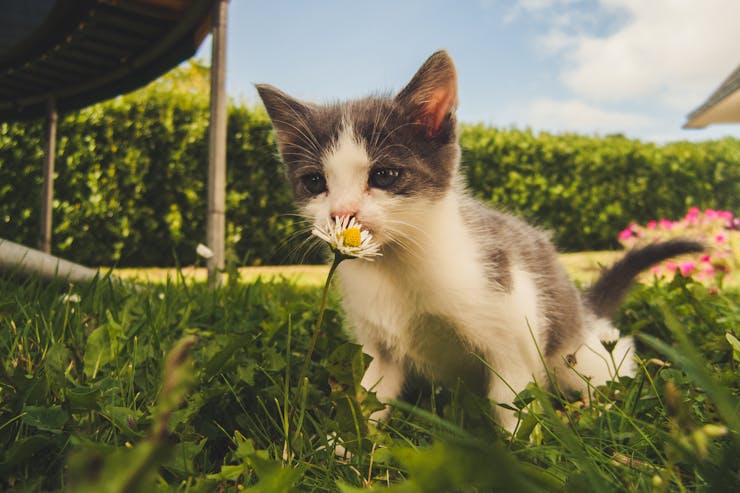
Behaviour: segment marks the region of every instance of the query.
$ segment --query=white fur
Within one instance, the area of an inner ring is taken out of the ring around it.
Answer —
[[[368,174],[372,163],[363,142],[355,136],[351,126],[345,123],[335,144],[327,149],[322,158],[328,193],[319,195],[311,200],[305,207],[306,214],[312,217],[315,221],[320,222],[335,215],[355,215],[364,226],[372,230],[376,229],[378,223],[383,214],[383,210],[375,201],[373,196],[375,191],[368,189]]]
[[[347,260],[338,267],[344,307],[355,338],[374,359],[362,381],[363,386],[376,391],[380,400],[385,402],[398,398],[404,384],[405,366],[411,365],[433,379],[454,385],[456,378],[469,378],[476,359],[481,357],[492,370],[488,395],[493,402],[508,403],[532,380],[543,381],[545,374],[542,358],[546,325],[536,283],[536,275],[515,262],[511,267],[511,290],[507,292],[493,285],[486,275],[480,243],[461,217],[462,188],[454,184],[444,197],[431,200],[415,197],[410,201],[367,186],[371,161],[365,148],[352,132],[350,125],[345,125],[335,145],[326,152],[323,159],[328,192],[313,199],[305,209],[318,222],[336,214],[352,214],[384,244],[384,256],[376,261]],[[593,328],[573,351],[577,362],[573,368],[565,363],[563,354],[548,363],[563,387],[588,390],[588,383],[599,385],[614,377],[617,371],[600,339],[615,339],[614,330],[606,320],[590,320]],[[622,375],[632,371],[630,340],[619,339],[614,355]],[[513,413],[498,413],[502,425],[512,431],[517,422]],[[375,414],[374,419],[385,419],[386,410]]]
[[[545,371],[537,348],[542,346],[542,317],[537,305],[537,291],[532,274],[522,269],[514,268],[512,293],[492,290],[483,270],[478,244],[460,217],[456,194],[451,192],[442,201],[425,206],[423,217],[416,218],[423,229],[410,252],[376,262],[348,261],[340,265],[339,272],[343,293],[344,306],[357,339],[374,358],[362,385],[375,386],[380,399],[397,398],[402,384],[402,365],[407,361],[434,379],[453,384],[456,378],[469,376],[469,363],[479,357],[486,360],[496,374],[489,395],[493,401],[510,403],[518,391],[534,378],[540,378]],[[380,349],[381,344],[391,354],[385,355]]]
[[[345,124],[335,145],[328,149],[323,159],[325,176],[330,187],[329,202],[331,208],[330,212],[336,215],[354,215],[362,205],[363,197],[367,189],[367,178],[370,161],[368,154],[364,147],[354,135],[351,126]]]

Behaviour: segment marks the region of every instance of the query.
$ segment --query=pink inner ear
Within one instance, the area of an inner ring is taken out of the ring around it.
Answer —
[[[454,79],[444,86],[434,89],[426,102],[424,102],[421,114],[418,121],[426,127],[426,135],[429,137],[434,136],[438,131],[444,119],[453,109],[456,102],[456,85]]]

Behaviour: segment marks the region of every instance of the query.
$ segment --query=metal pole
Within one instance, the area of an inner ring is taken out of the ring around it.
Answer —
[[[216,0],[213,13],[210,91],[210,116],[209,139],[208,206],[206,243],[213,253],[207,264],[209,284],[213,286],[220,285],[224,264],[225,220],[226,137],[227,111],[225,84],[226,62],[226,44],[228,0]]]
[[[36,275],[44,279],[52,280],[57,279],[65,280],[69,282],[90,282],[98,275],[98,271],[24,246],[4,239],[0,238],[0,273],[20,274],[24,276]]]
[[[47,105],[47,117],[44,148],[43,181],[41,199],[40,224],[40,234],[39,249],[47,254],[51,252],[52,220],[52,209],[54,178],[55,150],[58,116],[54,97],[49,97]]]

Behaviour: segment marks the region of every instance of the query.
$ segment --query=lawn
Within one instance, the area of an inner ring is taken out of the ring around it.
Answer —
[[[545,385],[530,385],[515,401],[523,419],[515,436],[508,439],[491,418],[489,404],[460,385],[449,390],[421,384],[412,387],[382,430],[369,425],[366,418],[379,403],[358,384],[368,358],[344,336],[337,300],[332,294],[306,380],[298,382],[317,315],[325,267],[297,271],[243,270],[242,280],[212,291],[185,271],[170,275],[149,271],[115,272],[156,281],[136,287],[105,276],[88,285],[70,286],[0,278],[0,489],[27,491],[354,491],[361,489],[404,492],[497,491],[739,491],[740,420],[738,416],[740,291],[735,287],[708,287],[681,276],[660,282],[648,279],[634,290],[616,319],[621,331],[638,336],[641,372],[634,378],[624,378],[593,390],[587,400],[566,399]],[[565,261],[576,278],[585,283],[603,256],[566,256]],[[336,457],[331,436],[339,436],[351,457]]]
[[[327,265],[292,265],[290,266],[275,266],[243,267],[239,269],[240,279],[244,282],[253,282],[260,278],[265,281],[286,280],[304,286],[322,286],[325,281],[329,269]],[[598,251],[594,252],[567,253],[561,255],[561,260],[571,276],[577,282],[584,284],[590,283],[597,277],[601,267],[609,265],[623,254],[616,251]],[[207,273],[204,267],[189,266],[180,269],[170,268],[149,268],[145,269],[129,268],[118,268],[111,270],[112,274],[123,279],[159,283],[165,282],[169,278],[173,278],[181,274],[188,281],[204,282],[207,278]]]

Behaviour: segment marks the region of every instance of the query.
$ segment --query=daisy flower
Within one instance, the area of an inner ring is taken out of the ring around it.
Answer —
[[[61,301],[66,304],[67,303],[80,303],[81,299],[80,295],[76,293],[71,293],[73,294],[65,294],[60,297]]]
[[[207,246],[201,243],[199,243],[196,248],[196,252],[197,254],[205,259],[209,259],[213,257],[214,255],[213,251]]]
[[[335,254],[344,258],[359,258],[372,261],[374,257],[383,255],[380,251],[380,246],[373,238],[372,234],[361,225],[354,217],[346,216],[343,216],[332,219],[328,219],[323,226],[317,226],[312,230],[312,234],[328,243]]]

